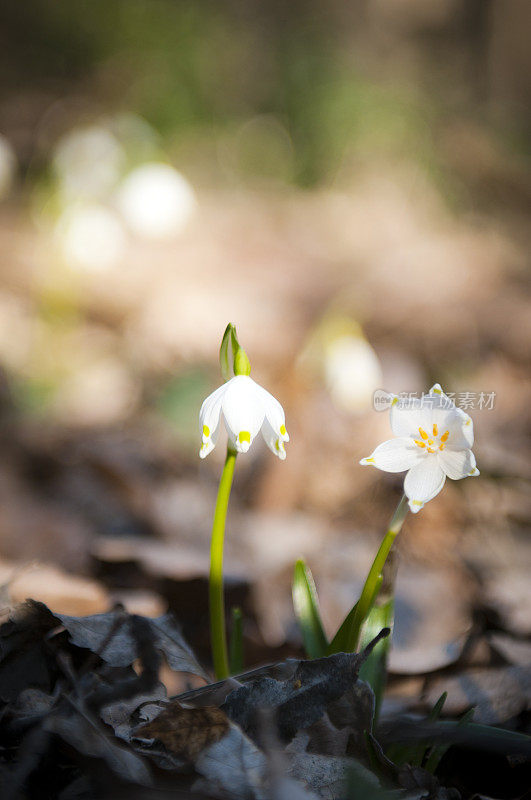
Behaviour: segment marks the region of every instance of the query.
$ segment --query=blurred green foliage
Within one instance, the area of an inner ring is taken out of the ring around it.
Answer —
[[[9,385],[11,396],[13,400],[15,408],[20,412],[29,416],[40,418],[45,418],[57,393],[58,383],[56,376],[43,377],[39,376],[29,376],[23,377],[10,375]]]
[[[100,0],[48,3],[32,0],[24,6],[7,9],[8,28],[12,33],[8,63],[18,63],[18,81],[25,73],[29,79],[74,81],[71,90],[91,93],[113,110],[133,111],[146,118],[162,135],[168,147],[185,140],[234,135],[244,123],[258,116],[274,122],[240,143],[239,166],[243,173],[272,174],[274,178],[307,186],[331,180],[346,158],[362,161],[369,150],[393,156],[412,156],[434,174],[440,170],[429,124],[434,111],[426,97],[419,98],[405,86],[379,84],[363,75],[354,46],[337,39],[337,19],[317,4],[298,1],[291,4],[251,2],[248,7],[234,2],[155,0]]]
[[[197,417],[198,411],[203,400],[211,392],[211,383],[206,371],[197,367],[182,370],[162,388],[156,400],[156,408],[163,417],[170,421],[180,440],[186,445],[192,447],[196,446],[200,438]]]

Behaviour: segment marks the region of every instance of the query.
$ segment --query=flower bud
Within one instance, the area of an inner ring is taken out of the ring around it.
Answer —
[[[234,360],[234,373],[236,376],[240,375],[249,376],[251,371],[251,365],[248,357],[244,349],[239,346],[235,353]]]
[[[235,326],[230,322],[226,328],[221,342],[219,358],[221,371],[226,382],[234,376],[242,375],[249,376],[251,371],[251,367],[249,359],[246,353],[239,343]]]

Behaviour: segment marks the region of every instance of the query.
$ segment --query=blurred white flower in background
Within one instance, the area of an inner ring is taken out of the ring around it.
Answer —
[[[117,266],[124,255],[127,242],[126,234],[120,219],[114,212],[99,204],[92,203],[70,206],[62,213],[56,226],[56,239],[61,253],[68,266],[76,270],[90,272],[104,272]]]
[[[189,182],[176,170],[168,164],[160,163],[147,163],[136,168],[127,176],[118,190],[116,201],[119,210],[132,232],[149,239],[164,240],[178,235],[184,228],[192,217],[197,205],[195,194]]]
[[[15,153],[10,143],[6,137],[0,134],[0,200],[7,196],[12,187],[15,175],[17,164]]]
[[[343,336],[334,340],[327,346],[325,356],[325,379],[327,387],[336,405],[350,412],[366,408],[371,399],[376,388],[382,384],[382,370],[377,356],[370,344],[360,335],[358,336]]]
[[[104,272],[117,267],[123,261],[128,243],[128,231],[151,240],[166,240],[178,235],[189,221],[197,205],[195,194],[187,180],[170,165],[152,160],[158,152],[158,137],[148,123],[134,115],[117,115],[72,130],[61,137],[56,145],[52,161],[54,182],[51,195],[49,185],[39,189],[35,198],[43,218],[55,218],[55,239],[60,255],[71,269],[88,272]],[[2,172],[0,139],[0,190]]]
[[[110,130],[102,124],[97,124],[84,128],[77,128],[64,135],[58,142],[53,159],[53,166],[59,185],[59,189],[63,203],[82,198],[93,198],[102,199],[109,195],[119,181],[125,165],[125,155],[123,147]]]
[[[364,336],[361,326],[352,316],[341,311],[329,310],[313,329],[299,359],[299,367],[324,381],[332,399],[336,406],[350,413],[366,410],[372,402],[373,393],[382,383],[382,370],[379,359],[374,350]]]

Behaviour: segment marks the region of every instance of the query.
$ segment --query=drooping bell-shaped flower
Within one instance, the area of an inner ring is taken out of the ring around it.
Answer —
[[[246,453],[260,429],[266,443],[273,453],[283,461],[286,457],[284,445],[289,439],[286,429],[284,412],[280,403],[268,392],[250,378],[251,364],[238,339],[235,326],[229,323],[225,331],[220,348],[220,367],[226,382],[205,399],[202,405],[199,416],[202,440],[200,457],[205,458],[215,447],[221,426],[222,418],[229,437],[229,449],[241,453]]]
[[[284,443],[289,441],[289,436],[286,430],[284,412],[280,403],[268,392],[247,375],[236,375],[213,392],[203,403],[199,414],[202,439],[200,457],[205,458],[215,447],[223,420],[232,447],[239,453],[246,453],[260,429],[266,443],[272,452],[282,460],[286,458]]]
[[[473,425],[472,419],[449,398],[444,394],[440,385],[436,383],[425,397],[401,400],[395,396],[391,397],[390,420],[392,431],[395,437],[379,445],[370,456],[359,461],[364,465],[371,465],[388,472],[401,472],[407,470],[404,482],[404,491],[408,499],[411,511],[415,513],[440,492],[447,477],[456,480],[480,474],[471,448],[474,442]]]

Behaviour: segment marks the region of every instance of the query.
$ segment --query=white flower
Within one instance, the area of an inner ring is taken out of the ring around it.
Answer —
[[[219,433],[222,416],[231,443],[235,450],[242,453],[247,452],[254,438],[261,429],[263,437],[270,450],[282,460],[286,458],[284,443],[290,440],[285,425],[285,416],[281,404],[269,393],[247,375],[237,375],[218,388],[203,402],[199,416],[202,438],[200,457],[205,458],[215,447]]]
[[[447,477],[453,480],[479,475],[474,455],[471,450],[474,440],[472,419],[461,409],[456,407],[453,401],[444,394],[439,384],[435,384],[426,397],[401,400],[393,395],[390,410],[390,424],[395,437],[379,445],[370,457],[362,459],[360,464],[371,465],[388,472],[400,472],[408,470],[404,483],[404,492],[408,498],[411,511],[415,513],[440,492]]]
[[[182,232],[196,211],[197,203],[194,191],[188,181],[170,165],[162,163],[147,163],[135,168],[125,179],[117,194],[117,203],[121,214],[132,231],[138,235],[155,240],[168,240]]]

